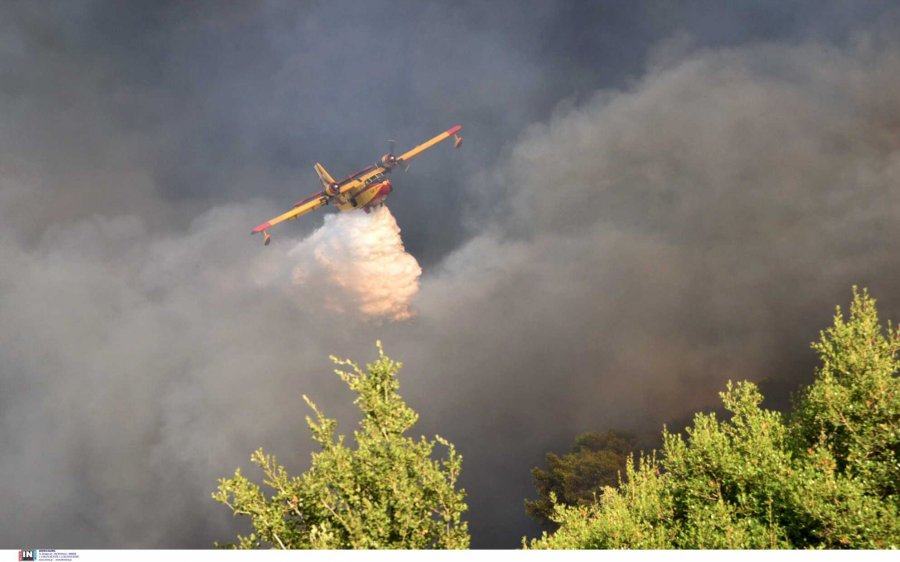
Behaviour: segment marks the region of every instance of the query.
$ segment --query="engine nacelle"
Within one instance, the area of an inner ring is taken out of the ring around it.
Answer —
[[[395,155],[391,153],[386,153],[381,157],[380,161],[382,166],[387,169],[390,169],[398,165],[398,161]]]
[[[328,196],[333,197],[340,193],[340,185],[336,183],[332,183],[326,186],[325,191]]]

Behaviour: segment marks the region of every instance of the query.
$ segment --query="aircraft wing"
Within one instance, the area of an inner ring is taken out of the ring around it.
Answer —
[[[327,204],[327,197],[321,192],[299,203],[292,209],[259,225],[252,230],[251,234],[262,232],[271,227],[285,221],[295,219],[316,209]]]
[[[463,139],[458,134],[462,127],[461,125],[457,125],[408,151],[397,158],[397,162],[402,165],[407,165],[409,161],[428,149],[445,140],[451,137],[456,137],[455,147],[459,147]],[[341,194],[362,186],[371,178],[380,174],[386,173],[388,170],[382,166],[377,166],[345,183],[341,184],[340,189]]]
[[[462,128],[462,126],[458,125],[417,146],[398,157],[398,159],[402,164],[406,164],[411,160],[426,150],[443,141],[457,134]],[[460,144],[457,141],[457,146]]]

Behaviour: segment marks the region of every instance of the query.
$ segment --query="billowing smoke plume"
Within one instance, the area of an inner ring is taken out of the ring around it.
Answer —
[[[356,414],[346,387],[332,374],[329,353],[366,362],[379,338],[391,356],[404,362],[400,392],[421,415],[417,431],[448,437],[461,452],[474,546],[516,547],[530,528],[521,500],[533,491],[528,470],[549,450],[561,451],[578,431],[613,428],[657,433],[661,424],[713,405],[726,378],[770,379],[785,395],[810,374],[815,360],[807,347],[855,282],[870,287],[885,318],[900,318],[900,55],[894,18],[883,37],[863,12],[891,21],[879,3],[761,2],[735,11],[730,2],[685,3],[690,19],[666,2],[547,3],[496,5],[407,3],[400,22],[394,4],[374,1],[349,11],[342,3],[141,3],[3,3],[0,24],[0,483],[0,547],[206,547],[234,536],[234,518],[208,497],[217,479],[239,466],[257,479],[247,457],[259,445],[276,454],[295,474],[306,467],[311,449],[300,394],[308,394],[348,432]],[[247,231],[316,184],[311,159],[321,157],[333,171],[357,170],[387,133],[410,146],[458,121],[469,139],[459,152],[437,147],[397,179],[391,202],[408,248],[424,266],[417,295],[418,268],[402,251],[389,213],[324,218],[319,213],[280,227],[266,249]],[[691,21],[697,47],[665,43],[646,70],[634,58]],[[389,261],[366,253],[390,241]],[[387,232],[374,244],[354,246],[377,231]]]
[[[397,222],[387,207],[383,206],[368,214],[360,212],[327,215],[323,226],[288,253],[301,262],[293,269],[293,279],[300,286],[312,283],[321,285],[326,305],[329,309],[339,312],[358,312],[368,318],[402,320],[412,317],[411,301],[418,291],[422,271],[416,259],[405,250]]]

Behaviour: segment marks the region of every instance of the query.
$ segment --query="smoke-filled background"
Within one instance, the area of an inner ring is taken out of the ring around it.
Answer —
[[[0,546],[191,548],[229,540],[241,528],[209,493],[260,445],[298,472],[306,468],[311,448],[300,395],[305,392],[350,433],[355,419],[351,394],[331,371],[329,354],[371,361],[379,338],[389,355],[404,362],[400,392],[421,415],[419,432],[447,436],[462,452],[474,547],[510,547],[536,532],[521,503],[533,494],[529,472],[548,450],[565,451],[577,432],[615,428],[649,435],[697,410],[717,407],[717,393],[730,377],[760,381],[773,407],[787,407],[790,393],[809,380],[816,360],[808,346],[857,284],[871,288],[884,318],[900,319],[900,45],[894,35],[900,14],[889,2],[446,2],[3,2],[0,16]],[[273,244],[265,249],[248,230],[318,188],[314,161],[343,176],[375,160],[394,137],[404,150],[459,122],[467,141],[459,152],[441,144],[395,175],[389,211],[334,217],[322,212],[273,229]]]

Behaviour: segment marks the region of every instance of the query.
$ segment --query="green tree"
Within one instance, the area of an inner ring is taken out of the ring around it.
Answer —
[[[346,447],[344,435],[335,438],[336,421],[328,418],[304,395],[305,400],[315,413],[315,420],[307,416],[307,422],[321,450],[313,453],[310,469],[299,477],[289,475],[273,456],[258,450],[250,458],[264,473],[264,483],[274,490],[268,497],[238,469],[232,478],[221,478],[213,499],[226,505],[237,515],[250,517],[254,530],[249,536],[238,536],[237,548],[353,548],[366,549],[389,548],[467,548],[469,543],[467,525],[461,517],[466,508],[464,490],[455,490],[463,459],[449,442],[437,436],[431,441],[406,436],[419,417],[398,395],[399,383],[396,376],[402,365],[385,356],[379,342],[379,358],[364,371],[348,360],[331,359],[350,370],[335,371],[357,396],[355,400],[363,415],[354,436],[356,448]],[[446,459],[433,459],[435,440],[447,449]]]
[[[859,478],[871,493],[900,503],[900,384],[897,377],[900,370],[900,332],[888,322],[886,331],[880,325],[874,300],[865,290],[861,293],[854,287],[854,299],[850,309],[850,318],[846,322],[838,307],[833,326],[821,333],[820,341],[813,344],[823,363],[817,370],[816,380],[803,394],[793,420],[793,431],[798,449],[823,444],[834,457],[841,472]]]
[[[898,462],[898,386],[900,335],[889,323],[886,330],[879,325],[873,298],[855,289],[848,321],[838,310],[833,327],[824,331],[815,345],[822,362],[813,384],[802,395],[789,422],[779,413],[761,408],[762,395],[751,382],[730,383],[721,396],[730,418],[720,422],[714,414],[697,414],[684,436],[664,431],[661,455],[642,457],[636,467],[626,466],[627,479],[619,489],[607,487],[599,501],[588,506],[555,506],[554,519],[561,525],[558,531],[530,542],[532,548],[895,548],[900,546],[900,513],[896,493]]]
[[[612,431],[606,433],[590,432],[579,434],[570,453],[560,456],[551,452],[546,454],[547,470],[536,467],[532,469],[531,473],[539,498],[525,501],[526,512],[545,527],[556,528],[552,519],[555,503],[572,506],[592,504],[605,486],[615,486],[624,474],[627,459],[636,446],[635,438],[628,434]]]

